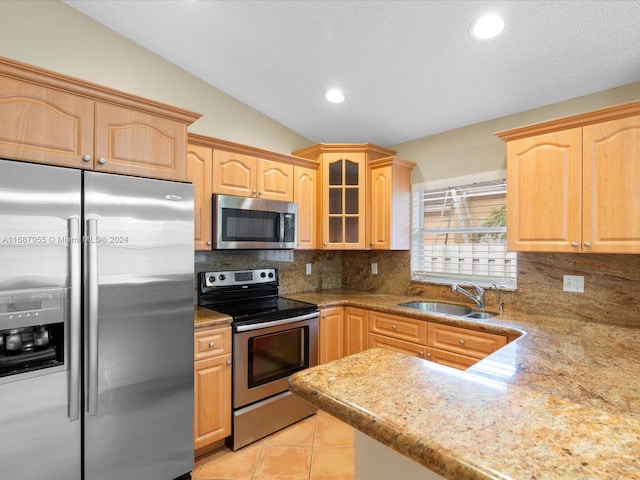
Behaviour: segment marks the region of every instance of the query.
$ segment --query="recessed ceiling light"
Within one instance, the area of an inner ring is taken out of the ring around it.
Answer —
[[[334,103],[341,103],[345,100],[345,96],[344,95],[340,90],[336,89],[330,89],[325,93],[325,97],[329,102]]]
[[[477,40],[485,40],[493,38],[499,35],[504,30],[504,21],[497,15],[491,14],[493,15],[486,15],[477,19],[471,26],[471,36]]]

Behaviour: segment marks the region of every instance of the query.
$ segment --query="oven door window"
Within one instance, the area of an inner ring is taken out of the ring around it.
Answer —
[[[249,338],[249,356],[248,383],[250,389],[288,376],[295,372],[309,367],[309,352],[307,347],[309,339],[309,328],[306,326],[298,328]]]
[[[254,242],[258,241],[267,242],[278,242],[280,236],[279,232],[280,228],[280,214],[276,212],[235,209],[228,208],[222,208],[222,240],[230,242]]]

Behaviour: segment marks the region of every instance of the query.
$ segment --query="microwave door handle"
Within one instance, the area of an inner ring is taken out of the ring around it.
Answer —
[[[283,220],[283,215],[284,214],[280,213],[277,218],[277,228],[278,238],[279,242],[284,242],[284,239],[285,223]]]

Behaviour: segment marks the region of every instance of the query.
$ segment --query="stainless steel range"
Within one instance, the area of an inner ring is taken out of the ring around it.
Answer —
[[[235,450],[315,413],[318,409],[288,391],[288,377],[295,372],[316,365],[318,360],[318,310],[316,305],[280,297],[278,291],[278,269],[248,270],[199,273],[199,305],[233,316],[232,377],[232,403],[233,407],[232,434],[229,446]]]

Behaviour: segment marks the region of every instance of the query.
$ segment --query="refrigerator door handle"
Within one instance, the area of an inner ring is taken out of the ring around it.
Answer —
[[[87,221],[88,235],[88,251],[87,274],[88,284],[86,292],[88,296],[87,300],[88,318],[88,338],[87,347],[88,351],[87,394],[87,412],[89,416],[97,415],[98,406],[98,293],[98,254],[97,250],[98,246],[98,236],[97,219],[90,219]]]
[[[80,358],[82,345],[81,338],[81,284],[82,280],[81,259],[82,250],[81,239],[81,224],[78,216],[68,218],[70,267],[70,289],[69,344],[69,369],[68,392],[68,416],[70,421],[78,421],[80,416]]]

